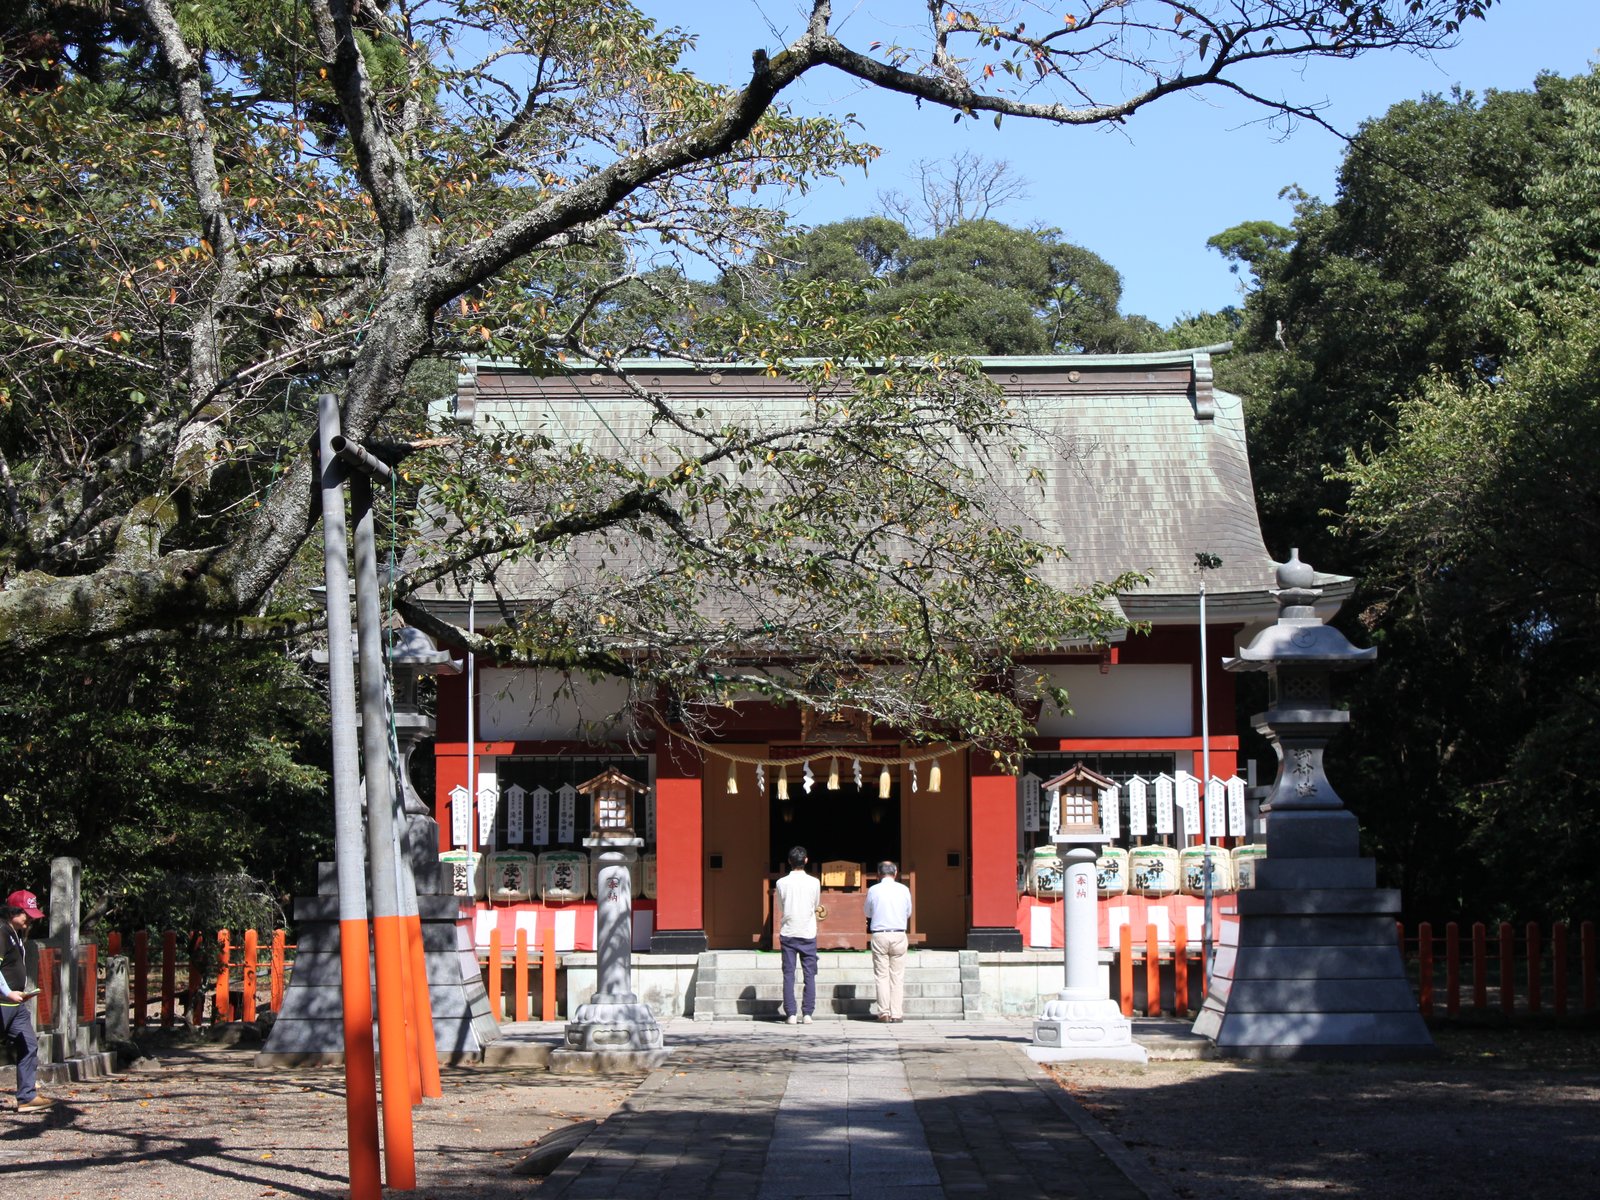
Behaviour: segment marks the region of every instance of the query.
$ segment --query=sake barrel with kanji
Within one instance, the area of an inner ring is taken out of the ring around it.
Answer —
[[[1179,884],[1179,865],[1177,849],[1165,846],[1137,846],[1129,850],[1129,870],[1130,889],[1133,894],[1149,897],[1173,895],[1177,891]]]
[[[547,902],[581,900],[587,897],[589,889],[589,857],[584,853],[566,850],[547,851],[540,856],[538,871],[541,899]]]
[[[535,884],[537,856],[531,853],[516,851],[502,851],[489,856],[488,881],[490,898],[495,901],[510,903],[526,901],[531,898]]]
[[[1229,851],[1218,846],[1204,845],[1188,847],[1182,850],[1179,859],[1180,891],[1185,895],[1200,896],[1205,894],[1208,863],[1211,875],[1210,890],[1212,894],[1234,892],[1232,861]]]
[[[1064,867],[1055,848],[1052,844],[1035,849],[1029,861],[1027,890],[1032,896],[1049,898],[1062,896],[1064,885]]]
[[[1267,847],[1262,844],[1242,844],[1233,848],[1232,854],[1237,890],[1247,890],[1254,889],[1256,885],[1256,871],[1259,863],[1267,857]]]
[[[1098,893],[1101,898],[1127,894],[1129,886],[1129,856],[1127,850],[1117,847],[1107,847],[1096,860],[1097,887]]]
[[[450,850],[440,854],[439,860],[450,872],[452,893],[459,899],[471,901],[484,896],[483,859],[482,854],[463,850]]]

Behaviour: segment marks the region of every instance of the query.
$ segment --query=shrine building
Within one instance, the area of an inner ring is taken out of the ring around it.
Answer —
[[[1070,694],[1070,714],[1043,702],[1020,774],[1005,774],[986,752],[904,741],[900,730],[755,700],[735,702],[710,735],[630,724],[625,684],[571,679],[484,662],[438,681],[435,800],[443,860],[451,864],[480,940],[494,926],[508,939],[553,927],[561,951],[592,950],[594,918],[588,838],[600,811],[593,782],[611,771],[639,784],[637,796],[609,800],[642,842],[635,879],[638,957],[776,947],[773,887],[790,846],[805,845],[828,893],[821,947],[865,947],[858,897],[879,859],[894,859],[914,893],[912,947],[1006,954],[1061,946],[1060,866],[1049,847],[1054,796],[1040,785],[1081,763],[1097,786],[1112,846],[1100,860],[1101,934],[1109,945],[1120,923],[1197,931],[1198,878],[1207,869],[1218,893],[1249,883],[1253,819],[1246,798],[1253,766],[1240,760],[1233,677],[1219,663],[1276,616],[1273,567],[1257,519],[1240,398],[1215,389],[1208,350],[1143,354],[980,359],[982,369],[1048,436],[990,470],[995,493],[1026,510],[1030,536],[1063,548],[1070,557],[1047,568],[1047,581],[1066,588],[1142,571],[1149,583],[1115,597],[1124,630],[1108,647],[1066,646],[1028,661]],[[594,445],[627,446],[644,437],[649,413],[610,375],[581,370],[539,378],[505,363],[467,363],[447,415]],[[802,385],[743,363],[698,368],[667,362],[630,362],[632,374],[693,410],[774,413],[804,401]],[[1202,779],[1201,575],[1206,587],[1210,779]],[[469,597],[437,590],[423,600],[438,616],[466,628]],[[537,607],[536,572],[500,579],[498,598]],[[1318,576],[1332,607],[1349,595],[1347,578]],[[471,617],[480,632],[498,619],[484,590]],[[1043,492],[1027,482],[1029,467],[1043,473]]]

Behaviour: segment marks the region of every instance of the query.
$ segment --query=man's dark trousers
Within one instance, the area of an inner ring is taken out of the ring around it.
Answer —
[[[806,939],[780,936],[783,976],[785,1015],[799,1014],[809,1016],[814,1012],[816,987],[815,980],[818,962],[816,938]],[[803,1008],[797,1009],[795,1001],[795,966],[797,955],[801,961],[804,975]]]
[[[16,1095],[19,1103],[33,1099],[36,1093],[37,1042],[27,1004],[0,1005],[0,1034],[10,1046],[16,1061]]]

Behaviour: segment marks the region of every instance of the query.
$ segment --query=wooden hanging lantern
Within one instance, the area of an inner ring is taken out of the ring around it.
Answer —
[[[1051,831],[1054,840],[1071,840],[1084,836],[1098,838],[1102,835],[1101,798],[1103,790],[1113,786],[1113,781],[1089,769],[1079,762],[1061,774],[1044,782],[1042,787],[1045,792],[1057,798],[1058,803],[1052,806],[1059,813],[1057,826]]]
[[[591,837],[598,839],[633,839],[637,837],[635,816],[636,798],[647,790],[646,786],[614,768],[608,768],[599,775],[577,786],[576,790],[587,798],[591,809]]]

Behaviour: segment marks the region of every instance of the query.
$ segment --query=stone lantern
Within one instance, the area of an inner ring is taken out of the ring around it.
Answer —
[[[650,1009],[632,990],[632,869],[643,840],[635,834],[635,799],[647,786],[610,767],[606,771],[576,788],[591,804],[591,834],[583,843],[600,851],[595,875],[597,986],[588,1003],[579,1006],[567,1026],[563,1046],[552,1052],[551,1071],[574,1073],[590,1070],[648,1070],[666,1059],[662,1032]]]
[[[1034,1043],[1027,1052],[1034,1061],[1059,1061],[1073,1059],[1108,1059],[1146,1063],[1146,1051],[1132,1040],[1131,1024],[1109,996],[1106,977],[1098,962],[1098,904],[1096,860],[1101,848],[1112,839],[1105,832],[1100,808],[1102,796],[1114,783],[1078,763],[1042,785],[1051,798],[1052,832],[1063,865],[1064,945],[1065,985],[1056,998],[1046,1003],[1042,1016],[1034,1023]]]
[[[1324,748],[1351,717],[1332,703],[1332,674],[1368,665],[1376,656],[1376,649],[1359,649],[1315,614],[1317,574],[1293,552],[1277,571],[1279,618],[1224,664],[1225,670],[1266,672],[1269,704],[1251,723],[1274,747],[1279,760],[1277,778],[1261,810],[1265,819],[1266,857],[1257,863],[1255,888],[1237,893],[1238,926],[1223,931],[1208,995],[1193,1030],[1214,1040],[1220,1054],[1256,1058],[1370,1058],[1411,1056],[1434,1049],[1406,978],[1394,931],[1401,900],[1397,890],[1376,888],[1375,861],[1359,856],[1359,827],[1324,773]]]

